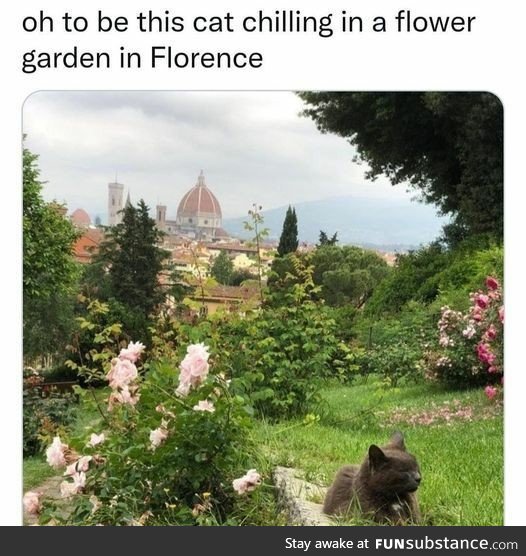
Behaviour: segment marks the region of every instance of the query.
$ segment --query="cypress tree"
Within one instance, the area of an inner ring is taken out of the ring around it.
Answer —
[[[283,256],[289,253],[292,253],[296,251],[298,246],[298,237],[297,218],[295,210],[289,204],[286,214],[278,247],[278,255]]]

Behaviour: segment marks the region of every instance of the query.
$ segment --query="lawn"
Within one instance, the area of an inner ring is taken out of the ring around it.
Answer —
[[[481,390],[450,392],[428,385],[405,386],[395,389],[385,389],[371,378],[351,386],[334,385],[323,390],[323,401],[316,413],[319,417],[307,424],[303,421],[259,425],[256,432],[257,440],[264,452],[268,467],[282,465],[303,468],[309,481],[328,486],[336,470],[345,463],[357,463],[362,461],[370,444],[384,444],[395,429],[404,432],[408,449],[418,458],[424,479],[418,492],[425,525],[503,525],[503,421],[501,407],[487,400]]]
[[[371,376],[366,382],[363,378],[349,386],[335,384],[322,390],[323,400],[308,418],[272,424],[259,421],[254,431],[255,439],[259,447],[259,459],[252,464],[264,473],[270,494],[270,474],[274,466],[281,465],[304,469],[307,479],[321,485],[328,485],[338,468],[345,463],[358,463],[362,461],[370,444],[385,444],[394,430],[400,430],[405,434],[407,449],[417,457],[423,474],[419,495],[424,521],[428,525],[503,525],[503,429],[502,406],[488,401],[480,389],[453,393],[430,385],[405,385],[399,388],[385,388]],[[54,473],[41,455],[24,460],[24,491],[34,488]],[[260,516],[250,516],[249,524],[284,524],[283,518],[272,506],[271,497],[266,496]],[[98,418],[98,412],[87,412],[81,409],[72,427],[75,434],[89,428],[89,423]],[[365,524],[356,520],[348,524]]]

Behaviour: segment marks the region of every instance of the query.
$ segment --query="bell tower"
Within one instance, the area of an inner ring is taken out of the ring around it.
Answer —
[[[119,183],[117,181],[108,184],[108,226],[113,226],[121,222],[122,215],[117,213],[123,209],[123,197],[124,185]]]

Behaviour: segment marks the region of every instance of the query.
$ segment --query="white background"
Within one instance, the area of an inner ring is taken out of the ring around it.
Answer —
[[[86,3],[25,0],[17,3],[4,3],[1,17],[2,95],[1,109],[2,212],[3,266],[1,295],[3,352],[0,380],[0,424],[2,433],[0,519],[1,525],[18,525],[21,521],[21,284],[22,247],[21,222],[21,108],[25,98],[36,90],[114,89],[281,90],[319,89],[342,90],[489,90],[498,95],[504,104],[505,122],[506,301],[506,473],[506,525],[526,525],[525,485],[526,475],[524,471],[526,371],[523,359],[524,271],[524,133],[526,106],[524,86],[525,14],[522,2],[491,2],[487,0],[403,0],[347,0],[319,2],[282,0],[274,3],[253,0],[216,2],[211,0],[188,3],[151,0],[120,2],[110,0]],[[315,14],[346,12],[368,18],[381,14],[391,21],[399,9],[411,9],[415,15],[475,15],[477,19],[472,34],[374,34],[369,32],[322,39],[313,35],[200,34],[189,32],[159,36],[131,33],[99,36],[94,30],[79,35],[53,34],[23,33],[21,25],[23,16],[36,14],[40,9],[58,18],[66,11],[79,15],[95,16],[98,8],[108,14],[133,16],[139,10],[163,10],[169,8],[174,16],[219,15],[229,11],[237,16],[247,15],[259,9],[296,9]],[[29,50],[66,50],[75,44],[86,50],[106,49],[117,52],[121,44],[146,52],[149,44],[172,45],[178,50],[246,50],[264,52],[264,67],[257,70],[144,70],[140,72],[77,70],[43,70],[31,75],[21,73],[22,52]],[[500,469],[487,469],[488,474],[500,474]]]

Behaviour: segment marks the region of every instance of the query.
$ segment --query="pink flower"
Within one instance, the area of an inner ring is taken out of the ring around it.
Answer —
[[[193,406],[193,410],[198,411],[206,411],[212,413],[216,410],[215,409],[213,403],[207,400],[200,400],[197,405]]]
[[[474,321],[479,322],[482,320],[483,316],[482,309],[477,305],[475,305],[475,306],[471,308],[470,313],[471,313],[471,317]]]
[[[110,394],[108,402],[108,411],[112,412],[114,405],[119,404],[127,404],[132,406],[136,405],[140,398],[140,395],[137,391],[136,387],[131,389],[127,385],[119,391],[115,391]]]
[[[470,339],[475,335],[476,331],[475,327],[471,324],[469,324],[462,332],[463,336],[468,339]]]
[[[127,348],[121,350],[119,355],[119,359],[129,360],[130,362],[135,363],[140,357],[146,346],[140,342],[130,342]]]
[[[94,433],[92,433],[90,439],[88,443],[88,446],[93,447],[103,443],[105,441],[105,437],[104,433],[102,433],[98,435]]]
[[[477,293],[475,297],[475,301],[476,305],[482,309],[486,309],[488,307],[489,303],[489,297],[486,295],[481,293]]]
[[[493,324],[491,324],[486,331],[484,335],[484,339],[489,340],[493,340],[495,339],[497,335],[497,331]]]
[[[68,447],[67,445],[62,443],[59,436],[55,436],[53,441],[51,445],[47,448],[46,453],[46,458],[49,465],[54,468],[57,469],[66,465],[66,461],[65,457],[64,452]]]
[[[504,323],[504,306],[501,306],[499,309],[498,313],[499,319],[501,323]]]
[[[26,512],[30,515],[36,515],[41,511],[41,506],[40,499],[41,493],[32,491],[25,492],[23,499],[23,505]]]
[[[86,474],[83,472],[78,472],[72,475],[73,482],[63,481],[60,485],[60,490],[62,498],[67,498],[75,494],[79,493],[84,489],[86,482]]]
[[[64,473],[65,476],[73,476],[79,472],[86,472],[89,468],[89,464],[92,459],[92,456],[83,456],[73,463],[69,465]]]
[[[112,389],[122,388],[128,385],[137,378],[138,374],[136,366],[128,359],[113,358],[112,365],[107,377],[109,384]]]
[[[498,392],[497,388],[488,385],[484,390],[485,393],[488,398],[488,399],[492,400],[497,394]]]
[[[151,443],[151,447],[154,451],[158,447],[167,439],[168,435],[168,431],[162,427],[157,428],[151,431],[149,437]]]
[[[234,480],[232,484],[234,489],[237,493],[241,495],[254,490],[261,482],[261,477],[259,473],[257,473],[256,469],[251,469],[242,477]]]
[[[496,278],[489,276],[486,279],[486,286],[491,290],[496,290],[498,289],[500,284],[499,283]]]
[[[180,365],[179,387],[177,389],[178,395],[186,396],[192,387],[197,387],[205,380],[209,371],[208,357],[209,359],[208,347],[201,343],[188,346],[186,355]]]
[[[477,349],[477,354],[478,358],[481,362],[486,364],[491,365],[495,362],[496,356],[492,352],[488,345],[482,342],[477,345],[476,351]]]

